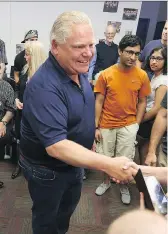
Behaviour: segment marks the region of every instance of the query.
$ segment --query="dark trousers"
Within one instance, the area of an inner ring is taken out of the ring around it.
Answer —
[[[80,198],[82,185],[83,175],[83,170],[79,168],[71,168],[66,171],[62,172],[57,172],[42,166],[31,164],[21,156],[19,160],[19,163],[23,170],[24,175],[28,182],[28,187],[31,198],[33,202],[32,211],[32,222],[33,234],[64,234],[68,231],[70,218],[76,207],[78,203]]]

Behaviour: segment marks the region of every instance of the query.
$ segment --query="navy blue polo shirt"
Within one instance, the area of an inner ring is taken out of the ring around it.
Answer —
[[[40,164],[54,169],[68,166],[67,164],[48,155],[45,148],[62,140],[67,139],[77,143],[89,149],[91,149],[94,140],[95,128],[95,110],[94,95],[86,75],[84,74],[79,76],[81,88],[73,81],[69,77],[50,52],[49,57],[34,75],[28,84],[25,91],[23,100],[24,106],[22,115],[21,132],[21,140],[20,144],[21,154],[32,163]],[[78,156],[82,158],[82,155]]]

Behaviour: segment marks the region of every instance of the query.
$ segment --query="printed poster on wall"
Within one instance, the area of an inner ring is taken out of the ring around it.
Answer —
[[[16,44],[16,55],[20,53],[20,52],[24,50],[24,44]]]
[[[123,14],[123,18],[121,19],[126,20],[136,20],[137,18],[138,9],[124,8]]]
[[[118,3],[120,2],[116,1],[105,1],[104,4],[103,12],[110,12],[114,13],[117,12],[118,8]]]

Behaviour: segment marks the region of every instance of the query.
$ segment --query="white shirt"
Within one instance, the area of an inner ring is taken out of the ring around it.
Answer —
[[[167,82],[168,80],[168,76],[166,75],[160,74],[160,75],[156,77],[154,75],[152,78],[150,83],[151,85],[151,93],[147,98],[147,103],[146,112],[147,112],[153,107],[155,99],[156,90],[159,86],[164,85],[164,86],[168,86]]]

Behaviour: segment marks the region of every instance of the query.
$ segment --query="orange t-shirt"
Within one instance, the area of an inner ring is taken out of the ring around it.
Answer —
[[[124,71],[119,68],[117,64],[116,64],[101,72],[101,73],[95,86],[94,91],[96,93],[100,93],[105,96],[105,98],[99,123],[100,128],[117,128],[129,125],[135,123],[136,121],[137,104],[138,98],[142,98],[149,95],[151,91],[149,79],[145,71],[137,67],[134,67],[128,71]]]

